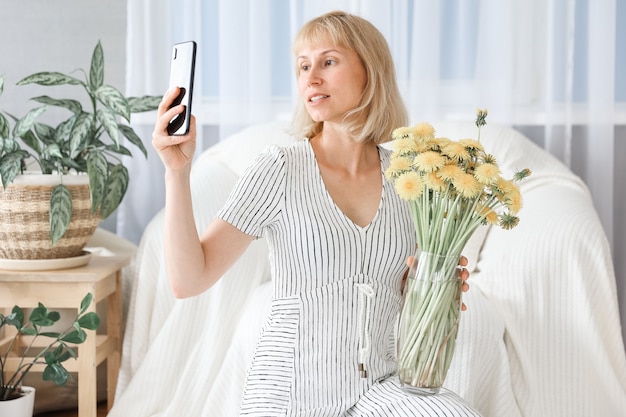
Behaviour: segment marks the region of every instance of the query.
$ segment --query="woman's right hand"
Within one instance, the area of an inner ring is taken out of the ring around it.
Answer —
[[[156,150],[166,169],[177,171],[190,167],[195,150],[196,142],[196,128],[195,117],[191,115],[189,131],[187,135],[176,135],[170,136],[167,131],[167,127],[170,121],[177,115],[185,111],[185,106],[181,104],[170,109],[172,103],[179,93],[179,88],[177,87],[167,91],[164,96],[158,107],[156,123],[152,136],[152,146]]]

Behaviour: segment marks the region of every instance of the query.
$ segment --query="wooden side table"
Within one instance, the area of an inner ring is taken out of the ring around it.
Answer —
[[[130,256],[101,256],[93,255],[88,264],[77,268],[43,271],[20,271],[0,270],[0,308],[11,308],[15,305],[25,308],[37,306],[39,301],[51,309],[68,308],[78,310],[81,301],[86,294],[91,292],[95,301],[89,307],[88,311],[95,311],[97,303],[104,301],[106,305],[106,333],[94,335],[95,331],[88,331],[88,336],[85,342],[77,346],[78,354],[77,360],[69,360],[63,363],[69,372],[78,372],[78,408],[80,417],[97,417],[97,388],[96,367],[107,360],[107,403],[109,410],[113,403],[121,357],[123,329],[122,316],[121,269],[130,263]],[[17,361],[7,363],[10,370],[16,368]],[[37,366],[32,371],[43,372],[44,366]]]

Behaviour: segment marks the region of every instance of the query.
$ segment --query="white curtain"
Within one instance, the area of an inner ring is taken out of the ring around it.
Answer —
[[[370,19],[385,35],[394,55],[399,81],[413,121],[472,120],[476,107],[489,108],[488,123],[511,125],[531,134],[533,140],[558,157],[588,184],[615,255],[623,322],[626,315],[626,227],[615,220],[617,213],[626,210],[625,194],[617,184],[625,183],[624,158],[615,152],[626,131],[615,128],[626,123],[626,87],[617,83],[616,68],[626,70],[625,58],[626,40],[620,25],[626,25],[626,4],[611,0],[289,0],[128,0],[127,94],[163,94],[167,85],[171,44],[193,38],[199,45],[194,109],[199,125],[199,153],[216,141],[252,123],[288,118],[295,98],[290,42],[298,28],[311,17],[339,8]],[[147,161],[132,160],[130,192],[118,214],[117,233],[137,242],[148,220],[163,206],[163,173],[159,159],[152,151]],[[132,121],[148,144],[154,115]]]

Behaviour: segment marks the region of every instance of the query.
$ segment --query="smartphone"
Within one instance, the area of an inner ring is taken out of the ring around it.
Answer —
[[[175,44],[172,49],[169,88],[176,86],[180,88],[180,93],[169,108],[182,104],[186,106],[185,111],[172,119],[168,124],[167,131],[169,135],[184,135],[188,133],[190,121],[192,103],[196,53],[197,46],[195,41],[188,41]]]

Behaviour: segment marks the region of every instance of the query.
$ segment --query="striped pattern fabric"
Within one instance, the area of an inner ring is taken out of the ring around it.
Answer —
[[[477,415],[450,391],[444,395],[424,398],[408,395],[400,390],[393,377],[395,369],[395,324],[400,302],[400,280],[405,269],[404,261],[415,249],[415,236],[408,206],[398,198],[391,183],[383,179],[383,192],[378,210],[369,226],[361,227],[352,222],[334,203],[326,189],[309,142],[303,141],[285,147],[271,146],[257,158],[254,164],[246,171],[218,216],[249,235],[266,238],[269,247],[274,288],[270,313],[261,332],[246,382],[240,415],[253,416],[400,416]],[[383,171],[389,161],[389,151],[379,149]],[[360,362],[367,373],[358,372]]]
[[[582,182],[551,156],[511,128],[488,125],[481,130],[481,141],[496,157],[507,176],[520,167],[530,167],[534,174],[522,184],[524,201],[520,226],[506,232],[492,227],[463,253],[470,259],[470,290],[462,296],[469,309],[463,313],[455,353],[445,384],[486,417],[611,417],[624,415],[626,408],[626,365],[610,249],[589,194]],[[128,306],[124,347],[114,406],[107,417],[238,417],[246,377],[260,331],[271,308],[273,285],[270,278],[266,239],[256,240],[216,285],[197,297],[174,301],[163,263],[163,212],[159,213],[145,231],[131,275],[126,273],[124,282],[132,285],[132,290],[124,292]],[[207,150],[195,161],[191,181],[195,217],[199,231],[204,230],[224,204],[238,179],[258,154],[270,144],[288,145],[296,141],[285,133],[283,124],[269,123],[249,127]],[[390,407],[398,414],[410,415],[388,393],[378,392],[394,379],[389,377],[381,383],[373,384],[352,410],[338,415],[368,415],[370,406],[384,416]],[[476,128],[473,123],[436,122],[438,135],[453,138],[475,137]],[[451,399],[447,393],[439,395],[441,411]],[[423,414],[422,408],[409,400],[408,406]],[[428,403],[432,415],[437,408],[431,399]],[[455,415],[451,407],[439,415]],[[397,398],[404,397],[391,387]]]

